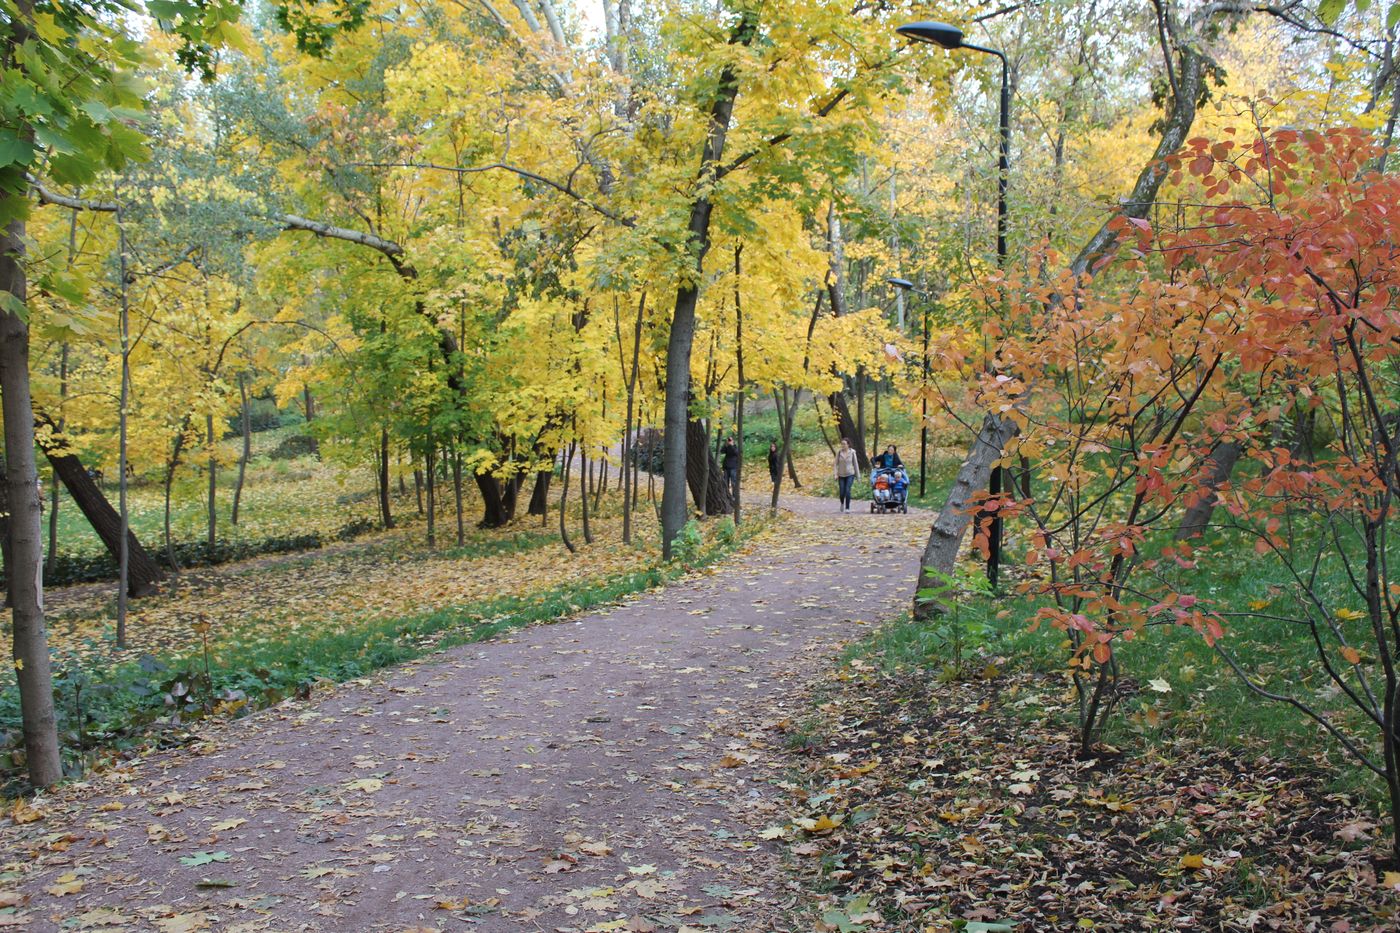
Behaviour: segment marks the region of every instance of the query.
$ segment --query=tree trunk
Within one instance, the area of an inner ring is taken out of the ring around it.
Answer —
[[[583,536],[585,543],[591,545],[593,541],[589,517],[589,486],[592,469],[591,462],[586,454],[581,451],[587,449],[581,446],[580,487],[580,494]]]
[[[1215,445],[1203,466],[1200,498],[1187,507],[1174,538],[1179,541],[1194,538],[1203,534],[1208,526],[1219,500],[1217,490],[1228,481],[1242,453],[1242,445],[1233,441],[1221,441]]]
[[[172,446],[172,455],[167,464],[163,486],[163,526],[164,546],[169,568],[177,573],[181,570],[173,548],[171,524],[171,509],[173,478],[178,465],[184,442],[185,425],[182,425],[179,433]]]
[[[549,487],[552,477],[553,469],[538,471],[535,475],[535,482],[527,511],[529,515],[547,516]]]
[[[0,403],[3,407],[7,528],[6,579],[11,613],[12,651],[19,690],[24,743],[30,781],[37,787],[49,787],[62,779],[62,766],[56,727],[51,669],[43,607],[42,580],[42,519],[34,450],[35,436],[29,372],[29,333],[26,322],[11,307],[0,308]],[[25,228],[22,220],[11,221],[0,238],[0,291],[22,307],[28,296],[23,263]],[[29,2],[20,2],[21,22],[33,11]]]
[[[215,452],[214,420],[212,414],[206,414],[206,439],[209,446],[207,494],[207,552],[210,563],[214,561],[217,540],[217,463]]]
[[[561,539],[566,548],[572,553],[576,553],[576,548],[568,536],[567,527],[567,498],[572,460],[574,453],[575,444],[571,442],[567,450],[562,477],[561,499],[558,507],[559,517],[559,524]]]
[[[704,429],[697,420],[690,422],[690,429],[687,434],[687,442],[689,446],[687,481],[698,511],[705,515],[716,515],[729,514],[732,509],[732,498],[723,478],[723,474],[714,458],[712,450],[708,446]]]
[[[47,571],[51,576],[56,566],[58,537],[58,523],[60,508],[60,483],[54,470],[51,479],[51,505],[49,515],[49,543],[47,557]],[[60,411],[58,429],[62,432],[65,426],[65,418],[63,414],[63,405],[67,397],[67,387],[68,365],[70,348],[68,343],[64,342],[61,347],[60,362]],[[70,264],[73,256],[72,236],[70,232]]]
[[[122,523],[120,515],[105,497],[77,456],[69,452],[58,452],[54,446],[55,441],[45,446],[45,454],[56,475],[114,558],[119,561]],[[126,536],[129,560],[127,593],[134,598],[149,595],[155,592],[155,584],[164,578],[165,572],[128,528]],[[126,482],[123,470],[119,482]],[[45,419],[41,413],[39,423],[44,423]]]
[[[427,449],[425,455],[427,506],[426,522],[427,526],[427,542],[429,550],[436,549],[436,466],[435,457],[436,453],[431,432],[429,431]]]
[[[690,394],[690,365],[697,306],[705,256],[710,244],[711,192],[718,173],[740,85],[736,65],[726,64],[721,71],[709,112],[708,127],[696,180],[696,194],[689,215],[687,249],[692,260],[678,287],[671,323],[666,362],[664,436],[664,483],[662,497],[662,529],[663,557],[670,559],[673,542],[686,523],[687,450],[691,425],[688,409]],[[756,15],[746,7],[731,33],[729,43],[747,47],[758,33]]]
[[[950,574],[971,518],[967,503],[972,495],[987,488],[993,464],[1000,458],[1005,445],[1016,433],[1014,422],[987,414],[973,449],[962,465],[948,495],[947,503],[935,522],[921,559],[918,586],[920,590],[938,585],[938,574]],[[921,601],[915,596],[915,618],[928,618],[938,611],[935,603]]]
[[[483,517],[477,525],[483,528],[492,528],[503,527],[513,519],[516,498],[512,484],[508,484],[504,491],[500,481],[488,473],[475,473],[474,478],[483,499]]]
[[[387,426],[381,426],[381,431],[378,462],[378,484],[379,502],[382,526],[386,529],[392,529],[394,525],[391,509],[389,462],[390,445],[389,434]]]
[[[742,480],[744,437],[744,401],[745,383],[743,349],[743,321],[740,288],[742,243],[734,247],[734,271],[735,275],[734,294],[736,321],[736,342],[735,346],[738,388],[736,410],[736,441],[739,452],[738,462],[733,491],[733,520],[736,527],[740,524],[742,512]]]
[[[828,400],[835,417],[839,437],[846,439],[857,454],[859,466],[862,472],[868,474],[870,467],[869,453],[866,449],[863,434],[859,426],[852,418],[844,392],[838,391],[829,395]]]
[[[456,514],[457,548],[463,547],[465,543],[465,532],[462,478],[462,459],[460,450],[454,450],[452,461],[454,502]]]
[[[242,444],[231,510],[230,525],[237,527],[242,491],[245,479],[246,469],[251,453],[251,420],[245,373],[240,373],[238,378],[240,395],[240,427],[242,435]]]
[[[420,516],[424,514],[423,493],[423,477],[421,468],[414,467],[413,473],[415,484],[415,492],[417,511]]]

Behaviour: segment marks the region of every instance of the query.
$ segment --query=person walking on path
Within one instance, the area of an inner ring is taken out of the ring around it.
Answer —
[[[722,467],[725,475],[727,486],[736,501],[739,494],[738,480],[739,472],[740,454],[733,437],[729,435],[721,448],[722,460]]]
[[[842,438],[840,447],[836,454],[834,470],[838,483],[840,502],[840,510],[848,513],[851,509],[851,493],[852,487],[859,475],[859,469],[857,455],[846,438]]]
[[[767,455],[767,459],[771,482],[776,486],[780,480],[782,463],[781,462],[781,454],[775,441],[770,443],[770,448]]]

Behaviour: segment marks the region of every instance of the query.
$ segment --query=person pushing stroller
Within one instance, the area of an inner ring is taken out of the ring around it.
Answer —
[[[871,512],[878,512],[896,511],[907,512],[908,475],[895,445],[891,444],[881,453],[872,458],[871,481],[872,490]]]

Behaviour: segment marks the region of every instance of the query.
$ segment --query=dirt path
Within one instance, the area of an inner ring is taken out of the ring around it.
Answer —
[[[793,499],[798,514],[780,534],[722,567],[574,621],[529,629],[501,642],[468,646],[338,688],[319,701],[286,705],[216,728],[200,748],[161,754],[38,803],[45,819],[4,828],[0,905],[0,923],[32,929],[439,930],[533,931],[772,930],[795,899],[762,828],[787,820],[778,791],[748,767],[760,749],[785,740],[776,724],[804,712],[788,699],[817,666],[829,664],[834,647],[905,605],[926,517],[839,515],[828,501]]]

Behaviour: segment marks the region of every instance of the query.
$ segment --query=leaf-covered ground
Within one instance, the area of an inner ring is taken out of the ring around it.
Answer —
[[[438,929],[609,931],[798,930],[783,917],[801,898],[766,827],[788,812],[761,761],[776,736],[762,725],[799,715],[802,686],[828,664],[840,642],[905,603],[924,524],[916,517],[837,516],[831,503],[818,502],[721,567],[573,621],[527,629],[506,641],[468,645],[233,722],[203,725],[201,743],[115,767],[15,808],[0,826],[0,923],[35,930],[383,930]]]
[[[1328,790],[1328,776],[1303,761],[1284,761],[1247,750],[1210,747],[1188,738],[1125,749],[1121,755],[1082,761],[1075,756],[1069,726],[1071,698],[1055,676],[988,672],[991,679],[949,683],[857,659],[826,690],[813,720],[788,723],[793,819],[772,829],[789,840],[791,857],[827,901],[812,913],[816,929],[877,931],[1190,930],[1392,931],[1400,927],[1400,874],[1385,870],[1385,833],[1356,801]]]

